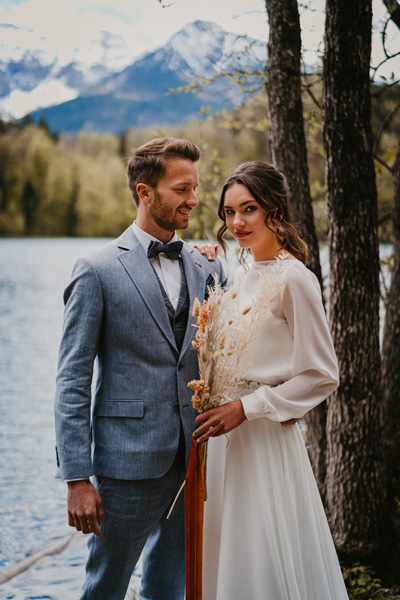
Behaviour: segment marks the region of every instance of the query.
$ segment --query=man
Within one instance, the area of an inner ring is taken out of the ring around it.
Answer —
[[[223,275],[219,261],[209,262],[197,251],[180,241],[174,230],[188,227],[191,210],[198,205],[197,197],[199,148],[185,140],[163,138],[153,140],[134,151],[128,163],[128,184],[137,208],[137,220],[116,240],[75,264],[71,282],[64,293],[65,317],[60,353],[55,406],[58,476],[68,481],[68,523],[80,531],[91,534],[82,599],[98,600],[124,599],[133,569],[143,549],[144,555],[140,600],[178,600],[184,597],[184,523],[182,494],[167,521],[166,515],[184,479],[196,417],[187,383],[198,376],[196,352],[191,348],[195,320],[189,310],[196,296],[201,302],[212,274]],[[97,356],[98,370],[93,406],[91,400],[92,365]],[[88,478],[94,474],[94,486]]]

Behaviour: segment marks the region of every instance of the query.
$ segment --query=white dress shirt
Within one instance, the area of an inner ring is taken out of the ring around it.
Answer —
[[[178,260],[171,260],[161,253],[156,257],[149,259],[153,266],[165,290],[174,309],[176,309],[179,300],[181,285],[181,274],[179,262]],[[159,242],[161,241],[141,229],[137,225],[134,221],[132,228],[137,238],[147,254],[148,248],[152,240],[153,241]],[[169,242],[179,241],[179,237],[175,232]]]

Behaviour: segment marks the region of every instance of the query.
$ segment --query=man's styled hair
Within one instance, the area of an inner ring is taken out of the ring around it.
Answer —
[[[201,152],[198,146],[184,139],[167,138],[155,138],[136,149],[133,149],[127,165],[127,176],[128,186],[136,206],[138,206],[140,201],[137,192],[136,187],[140,182],[156,188],[159,181],[165,174],[167,169],[167,162],[169,158],[181,158],[188,159],[194,162],[199,160]]]

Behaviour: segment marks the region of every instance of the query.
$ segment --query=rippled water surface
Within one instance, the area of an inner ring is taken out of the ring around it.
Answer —
[[[73,532],[66,524],[66,485],[55,478],[53,402],[58,347],[61,333],[63,307],[62,300],[63,289],[69,280],[73,264],[76,258],[103,245],[107,239],[0,239],[0,508],[0,571],[28,555],[40,550],[55,540]],[[0,598],[28,599],[33,598],[53,598],[59,600],[78,598],[83,576],[83,567],[86,556],[86,538],[78,536],[62,554],[44,558],[31,569],[0,586]]]

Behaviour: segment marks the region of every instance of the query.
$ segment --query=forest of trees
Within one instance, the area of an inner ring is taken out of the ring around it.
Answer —
[[[154,137],[164,134],[188,139],[202,146],[202,157],[199,163],[200,176],[199,207],[193,214],[190,228],[182,234],[187,237],[212,238],[219,227],[215,209],[224,178],[242,161],[255,159],[270,160],[268,104],[265,94],[258,94],[232,112],[214,115],[187,125],[166,127],[162,132],[156,129],[132,129],[121,137],[81,131],[75,138],[68,135],[58,137],[51,133],[44,122],[34,125],[28,118],[17,124],[0,122],[0,236],[87,236],[92,237],[117,236],[135,216],[135,209],[126,184],[126,163],[131,149]],[[322,88],[319,76],[308,76],[307,89],[303,87],[303,107],[308,155],[309,179],[317,237],[321,241],[326,241],[327,225],[325,197],[321,110],[313,101],[309,92],[321,103]],[[392,176],[385,168],[377,163],[379,202],[379,213],[382,220],[381,239],[385,241],[390,239],[387,217],[390,213],[392,202]],[[381,126],[383,116],[391,112],[400,99],[400,90],[392,87],[383,94],[379,86],[373,104],[373,128],[376,134]],[[389,162],[396,152],[396,130],[399,126],[395,119],[381,136],[379,154]]]

